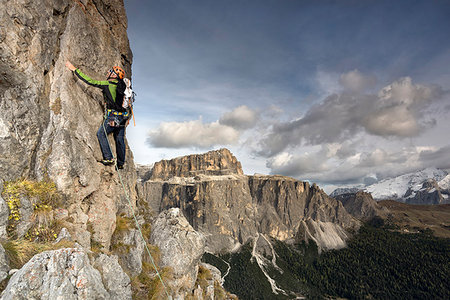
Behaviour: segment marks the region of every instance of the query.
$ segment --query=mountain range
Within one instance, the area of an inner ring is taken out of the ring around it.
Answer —
[[[367,186],[359,186],[343,188],[339,188],[333,191],[329,196],[335,197],[341,194],[349,193],[353,193],[360,190],[370,193],[374,199],[378,201],[383,200],[395,200],[401,202],[412,204],[441,204],[450,203],[449,195],[450,193],[450,176],[447,171],[434,168],[428,168],[415,172],[413,172],[390,178],[387,178]]]

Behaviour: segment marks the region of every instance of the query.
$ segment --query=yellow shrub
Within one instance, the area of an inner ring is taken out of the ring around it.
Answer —
[[[27,179],[20,179],[13,181],[8,181],[4,183],[3,191],[2,195],[7,203],[10,210],[9,220],[7,228],[9,238],[17,238],[16,229],[18,224],[21,220],[20,207],[21,209],[21,198],[25,198],[29,199],[33,207],[33,213],[30,220],[31,224],[30,230],[26,233],[25,238],[31,241],[42,241],[42,242],[54,240],[56,237],[55,229],[58,227],[53,218],[53,209],[59,206],[61,198],[57,191],[56,186],[52,181],[47,178],[40,181],[35,181]]]

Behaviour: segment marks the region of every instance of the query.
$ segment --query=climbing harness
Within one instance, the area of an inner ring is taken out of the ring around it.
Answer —
[[[118,112],[114,110],[110,109],[106,109],[104,118],[107,119],[108,119],[110,115],[113,115],[114,117],[110,119],[108,123],[110,127],[124,127],[127,125],[123,124],[122,126],[121,122],[117,116],[122,116],[126,119],[128,119],[129,112]]]
[[[117,160],[114,160],[114,164],[121,184],[125,194],[125,196],[128,202],[129,207],[131,211],[138,230],[143,241],[144,241],[144,245],[152,263],[153,267],[154,268],[159,279],[163,286],[168,299],[172,300],[172,298],[169,294],[166,286],[157,268],[153,258],[148,247],[140,226],[138,222],[137,218],[134,212],[133,207],[130,200],[121,176],[118,165],[117,164]],[[102,125],[110,151],[111,151],[112,154],[112,149],[109,142],[105,127],[103,121]],[[114,155],[113,158],[114,159]]]

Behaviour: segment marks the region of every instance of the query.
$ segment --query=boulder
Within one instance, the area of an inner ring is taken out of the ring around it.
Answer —
[[[75,248],[66,248],[64,249],[46,251],[36,255],[12,276],[6,288],[2,294],[1,300],[14,299],[62,299],[131,299],[131,292],[126,285],[129,280],[117,263],[117,259],[101,257],[96,261],[101,263],[101,269],[102,273],[95,269],[91,264],[87,254],[83,250]],[[117,280],[123,281],[119,284]]]
[[[173,269],[174,280],[168,283],[174,294],[174,298],[177,299],[186,293],[192,293],[197,276],[198,266],[201,258],[205,251],[205,239],[203,235],[195,231],[183,215],[179,208],[171,208],[171,209],[161,212],[153,224],[150,240],[151,243],[158,246],[161,252],[160,267],[169,267]]]

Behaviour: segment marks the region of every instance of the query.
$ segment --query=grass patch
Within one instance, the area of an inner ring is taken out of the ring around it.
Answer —
[[[58,225],[54,220],[53,215],[54,208],[60,207],[61,201],[61,196],[57,191],[55,183],[47,177],[40,181],[35,181],[27,179],[20,179],[13,181],[8,181],[4,183],[2,195],[8,205],[10,212],[7,228],[8,237],[14,239],[18,238],[16,230],[17,226],[22,220],[21,210],[22,205],[21,201],[25,198],[29,200],[33,208],[32,216],[30,220],[31,226],[24,238],[30,241],[39,242],[47,242],[55,240],[57,236],[56,230],[60,229]]]
[[[128,231],[131,229],[135,229],[135,223],[133,219],[134,218],[128,217],[124,214],[122,214],[116,217],[116,226],[114,234],[119,234],[119,233]]]
[[[154,269],[153,264],[144,260],[141,274],[132,278],[131,283],[133,295],[133,299],[146,299],[150,300],[163,299],[167,298],[166,291],[157,274]],[[173,271],[170,267],[161,268],[157,267],[159,268],[159,273],[164,283],[168,293],[171,294],[169,286],[167,286],[167,282],[173,280]]]
[[[18,240],[9,240],[1,244],[5,250],[6,255],[9,261],[10,267],[13,269],[19,269],[35,255],[44,251],[53,250],[64,248],[73,248],[75,245],[75,243],[70,241],[62,241],[58,243],[54,244],[50,243],[40,243],[32,242],[28,240],[24,239]]]

